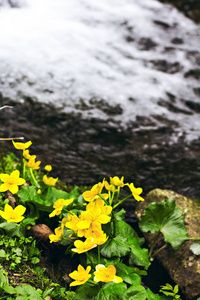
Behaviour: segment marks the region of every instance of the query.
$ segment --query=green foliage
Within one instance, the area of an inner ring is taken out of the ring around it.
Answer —
[[[145,300],[147,297],[146,291],[144,287],[140,285],[136,286],[131,286],[125,293],[123,297],[123,300]]]
[[[125,282],[128,284],[133,285],[131,286],[140,285],[141,283],[141,278],[135,271],[132,267],[129,267],[123,263],[119,262],[118,261],[115,265],[116,267],[118,276],[120,276],[123,280]]]
[[[14,170],[12,169],[16,169],[20,166],[19,162],[19,159],[16,157],[14,153],[7,153],[5,156],[2,152],[0,155],[0,173],[8,173],[8,174],[12,172]]]
[[[36,241],[35,239],[34,241],[32,237],[24,238],[26,237],[17,237],[13,238],[6,235],[1,235],[0,246],[1,246],[0,255],[0,263],[4,263],[7,268],[11,270],[15,270],[17,268],[23,263],[27,262],[31,264],[37,264],[39,261],[38,255],[39,257],[40,253],[40,252],[36,246]]]
[[[0,295],[1,299],[5,299],[3,297],[4,294],[15,294],[15,289],[11,286],[9,286],[9,284],[8,280],[7,275],[4,270],[0,269]]]
[[[140,217],[139,225],[140,229],[144,232],[150,231],[151,233],[160,232],[164,235],[165,241],[170,243],[172,247],[176,250],[188,239],[187,235],[187,231],[184,222],[184,216],[180,208],[175,204],[175,200],[169,199],[163,201],[160,203],[153,203],[149,204],[148,208],[144,210],[144,215]]]
[[[20,294],[20,296],[18,296],[17,295],[16,300],[41,300],[43,299],[42,295],[42,291],[40,289],[36,289],[33,287],[29,285],[23,285],[21,286],[17,286],[15,289],[18,294]]]
[[[171,299],[175,300],[179,299],[177,300],[181,300],[180,295],[178,295],[178,291],[179,291],[178,285],[175,285],[174,289],[170,284],[166,283],[166,285],[162,286],[161,287],[160,292],[161,292],[168,297],[168,296],[172,298]]]
[[[80,194],[80,188],[76,186],[67,191],[60,188],[61,184],[55,185],[57,179],[43,180],[43,173],[31,167],[27,167],[25,161],[26,155],[21,155],[21,166],[13,154],[1,157],[0,173],[10,174],[16,169],[20,170],[21,175],[27,184],[19,187],[19,191],[15,193],[16,206],[21,205],[26,208],[23,220],[19,222],[16,215],[14,221],[10,223],[10,217],[6,217],[5,211],[1,214],[0,225],[1,238],[0,243],[0,262],[9,270],[21,270],[25,267],[32,275],[29,279],[30,285],[25,284],[14,288],[10,286],[6,274],[0,269],[0,299],[19,300],[40,300],[49,295],[56,300],[66,299],[73,300],[144,300],[179,299],[178,286],[173,287],[167,284],[160,290],[164,295],[160,296],[143,287],[141,281],[142,276],[145,276],[150,265],[150,259],[154,245],[149,249],[143,248],[144,238],[140,238],[133,228],[124,221],[126,212],[123,208],[119,211],[114,210],[128,198],[133,197],[138,201],[145,200],[139,195],[143,192],[141,188],[135,188],[134,184],[124,183],[124,178],[110,177],[110,184],[104,181],[95,185],[89,190],[85,187],[81,187],[81,192],[86,192],[85,196]],[[88,243],[82,250],[75,248],[83,270],[79,276],[75,281],[74,286],[78,282],[75,292],[62,287],[57,283],[52,283],[45,279],[44,269],[37,268],[40,253],[36,246],[36,242],[32,237],[27,238],[25,232],[37,223],[49,225],[55,234],[50,236],[50,242],[58,242],[66,248],[67,255],[74,255],[72,243],[76,248],[90,239],[92,246]],[[182,243],[188,240],[187,233],[184,223],[184,216],[174,200],[169,199],[159,203],[151,203],[144,213],[139,222],[140,229],[144,232],[159,233],[163,234],[166,242],[170,243],[174,249],[178,249]],[[114,269],[114,273],[99,275],[100,279],[96,279],[98,269],[102,264],[109,270]],[[0,192],[0,210],[4,210],[10,200],[5,198],[5,194]],[[124,187],[130,189],[131,194],[120,200],[120,190]],[[199,241],[190,246],[195,255],[200,253]],[[83,275],[88,265],[92,267],[89,277]],[[26,283],[26,271],[21,281]],[[36,277],[39,285],[33,285]],[[73,202],[67,201],[73,197]]]

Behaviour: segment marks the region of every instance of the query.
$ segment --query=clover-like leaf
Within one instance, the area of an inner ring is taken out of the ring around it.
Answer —
[[[0,223],[0,229],[4,229],[6,232],[8,236],[16,236],[20,237],[23,236],[23,235],[20,229],[20,225],[16,223],[12,222],[8,223],[6,222],[2,222],[4,223]]]
[[[120,262],[119,262],[115,264],[115,266],[117,271],[117,275],[123,279],[123,281],[131,285],[135,285],[133,286],[140,285],[141,283],[141,277],[137,274],[135,273],[134,268],[129,267],[124,264]]]
[[[150,231],[152,233],[160,231],[164,236],[165,241],[170,243],[172,247],[176,250],[188,239],[187,235],[187,231],[184,222],[184,215],[180,208],[175,204],[175,200],[171,199],[162,201],[161,203],[152,202],[154,203],[149,204],[148,208],[144,212],[145,214],[140,217],[139,224],[141,231],[146,232]]]
[[[147,296],[147,300],[161,300],[161,296],[154,294],[149,288],[147,289],[146,290]]]
[[[148,253],[148,249],[144,248],[141,248],[139,244],[136,239],[135,239],[132,245],[131,244],[131,249],[129,261],[129,264],[132,265],[144,266],[147,270],[150,265],[150,263]]]
[[[125,217],[126,211],[123,209],[121,209],[121,210],[117,212],[115,211],[113,212],[115,220],[118,220],[119,221],[124,219]]]
[[[139,238],[137,234],[134,230],[130,225],[123,221],[118,221],[116,222],[115,223],[115,229],[116,235],[126,240],[126,243],[129,247],[131,251],[130,252],[130,257],[129,262],[131,265],[135,264],[139,266],[144,266],[147,270],[150,265],[150,263],[148,255],[148,250],[145,248],[141,248],[141,244],[143,244],[144,240],[143,238]]]
[[[95,298],[93,299],[98,300],[113,300],[122,299],[123,296],[127,289],[127,288],[126,284],[122,282],[117,284],[112,282],[108,282],[110,283],[105,284],[99,291]]]
[[[110,258],[114,256],[118,256],[119,257],[127,255],[130,251],[130,248],[126,242],[127,241],[119,236],[114,237],[116,238],[109,238],[107,242],[102,246],[101,253],[104,257],[106,257]]]
[[[89,282],[86,282],[85,284],[78,287],[76,291],[76,293],[73,299],[74,300],[82,300],[95,299],[95,296],[98,294],[99,290],[100,290],[98,286],[91,285]]]
[[[139,238],[137,234],[131,226],[125,222],[121,220],[119,222],[117,219],[114,223],[115,231],[115,235],[120,237],[126,239],[127,244],[132,245],[134,240],[137,240],[137,242],[140,246],[144,243],[144,239],[143,238]]]
[[[37,205],[38,204],[44,205],[42,204],[44,204],[44,200],[42,200],[37,192],[37,188],[33,186],[23,186],[18,193],[19,198],[20,198],[23,203],[28,202],[32,202]]]
[[[126,300],[146,300],[147,296],[146,291],[144,287],[140,285],[136,286],[132,286],[129,288],[127,290],[123,296],[123,299]]]

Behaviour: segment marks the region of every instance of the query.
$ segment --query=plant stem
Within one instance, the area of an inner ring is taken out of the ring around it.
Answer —
[[[200,241],[200,238],[190,238],[189,236],[189,240],[196,241]]]
[[[104,201],[108,206],[109,204],[105,198],[99,193],[98,192],[98,196],[100,196]]]
[[[115,193],[116,187],[114,185],[114,190],[112,194],[111,200],[110,201],[110,205],[112,205],[113,200]]]
[[[86,251],[86,256],[89,261],[91,264],[94,269],[94,264],[90,258],[87,252]]]
[[[126,197],[119,202],[113,206],[113,210],[114,209],[126,200],[132,196],[132,194],[130,194],[130,195]]]
[[[114,207],[116,202],[117,203],[119,197],[120,191],[120,187],[118,187],[117,191],[117,195],[115,200],[114,201]]]
[[[23,152],[21,149],[20,153],[21,151],[21,170],[22,178],[25,179],[25,165],[23,156]]]
[[[34,175],[33,172],[32,168],[30,168],[30,173],[33,180],[36,186],[39,187],[37,180],[36,180]]]
[[[161,232],[159,231],[156,235],[151,245],[149,254],[149,258],[151,258],[152,253],[156,242]]]
[[[47,194],[45,200],[47,200],[49,196],[49,191],[50,193],[51,186],[48,186]]]
[[[161,251],[167,247],[167,244],[164,245],[156,251],[155,252],[151,257],[153,258],[154,257]]]
[[[100,264],[100,248],[99,244],[97,248],[98,250],[98,264]]]

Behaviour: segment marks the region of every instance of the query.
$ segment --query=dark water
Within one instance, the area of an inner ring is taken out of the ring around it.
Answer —
[[[32,140],[33,144],[30,149],[30,153],[37,155],[38,159],[42,161],[43,168],[47,164],[52,164],[53,168],[53,175],[58,176],[62,180],[70,184],[85,185],[92,185],[106,177],[113,176],[125,176],[125,182],[134,182],[136,186],[141,186],[145,193],[155,188],[171,189],[177,192],[193,197],[200,196],[200,163],[199,159],[200,139],[193,140],[190,143],[186,142],[183,135],[178,138],[176,142],[171,143],[171,137],[176,127],[176,121],[172,122],[165,120],[165,126],[158,128],[154,127],[151,120],[140,118],[136,121],[129,124],[126,130],[111,119],[110,121],[103,121],[96,118],[84,119],[79,114],[67,114],[63,112],[51,105],[43,104],[28,99],[22,104],[13,102],[9,99],[0,99],[0,106],[8,103],[13,105],[13,109],[5,109],[0,112],[1,118],[0,137],[25,136],[25,141]],[[11,142],[3,142],[5,149],[14,150]]]

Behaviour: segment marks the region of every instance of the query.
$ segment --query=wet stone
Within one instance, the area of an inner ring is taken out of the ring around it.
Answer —
[[[195,88],[193,89],[195,94],[200,97],[200,88]]]
[[[176,45],[180,44],[183,44],[184,42],[182,38],[176,37],[171,40],[171,42],[174,44],[178,44]]]
[[[192,69],[188,71],[184,74],[185,79],[186,78],[191,77],[196,79],[199,80],[200,78],[200,69]]]
[[[154,20],[153,22],[158,25],[165,29],[168,29],[172,26],[167,23],[159,20]]]
[[[140,50],[144,50],[147,51],[152,49],[156,47],[157,45],[157,43],[152,40],[153,39],[143,37],[143,38],[140,39],[138,43],[138,47]]]
[[[178,63],[180,62],[176,62],[172,63],[165,60],[152,60],[145,63],[148,65],[150,66],[148,67],[152,67],[159,71],[171,74],[174,74],[179,72],[184,68]]]
[[[195,102],[188,100],[182,100],[185,104],[185,105],[189,106],[187,107],[193,110],[198,113],[200,113],[200,103]]]

